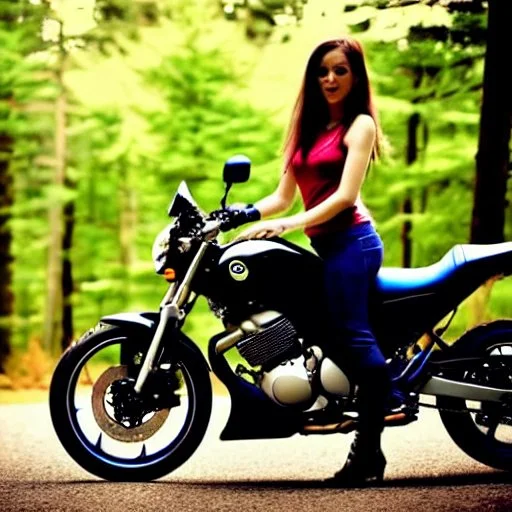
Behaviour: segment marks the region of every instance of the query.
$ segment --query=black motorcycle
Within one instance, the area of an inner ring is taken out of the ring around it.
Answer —
[[[160,478],[186,462],[202,441],[210,419],[212,404],[211,370],[226,387],[231,401],[230,415],[221,435],[222,440],[284,438],[299,434],[307,435],[351,432],[357,425],[357,388],[349,377],[349,369],[338,367],[329,357],[330,335],[322,283],[322,261],[315,253],[283,239],[239,240],[222,245],[217,240],[219,233],[232,225],[236,210],[225,206],[231,184],[248,181],[251,161],[241,155],[227,161],[223,171],[227,189],[219,209],[207,215],[195,203],[184,181],[180,185],[167,213],[174,219],[157,238],[152,249],[156,271],[171,283],[158,312],[126,313],[103,317],[97,326],[79,338],[61,357],[51,381],[50,406],[54,428],[64,448],[82,468],[106,480],[145,481]],[[489,245],[456,245],[437,263],[417,269],[381,268],[371,298],[370,309],[373,329],[388,360],[393,378],[410,403],[437,408],[448,434],[467,455],[493,468],[512,470],[512,319],[499,320],[470,329],[455,342],[448,345],[442,337],[460,303],[490,278],[512,274],[512,242]],[[200,295],[205,296],[212,313],[222,321],[224,329],[208,341],[209,366],[197,345],[181,331]],[[388,426],[399,426],[416,417],[395,415],[385,419]]]

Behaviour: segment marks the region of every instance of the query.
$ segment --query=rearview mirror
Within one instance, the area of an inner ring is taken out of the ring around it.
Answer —
[[[225,194],[221,201],[221,207],[225,209],[228,193],[233,183],[243,183],[249,180],[250,173],[251,161],[246,155],[235,155],[227,160],[225,163],[223,173],[223,180],[226,184]]]
[[[235,155],[227,160],[224,166],[223,175],[223,180],[226,184],[241,183],[247,182],[250,175],[251,161],[246,155]]]

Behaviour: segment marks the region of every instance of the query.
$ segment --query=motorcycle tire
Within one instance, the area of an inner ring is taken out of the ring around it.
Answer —
[[[105,412],[112,403],[106,398],[115,382],[128,371],[124,365],[110,366],[95,383],[82,383],[90,377],[86,364],[92,367],[105,364],[99,356],[100,351],[121,352],[126,344],[146,350],[150,342],[149,335],[138,330],[100,324],[97,328],[87,333],[63,354],[53,374],[50,387],[49,402],[52,422],[60,442],[71,457],[85,470],[103,479],[114,481],[150,481],[167,475],[187,461],[201,443],[209,423],[212,407],[212,391],[208,366],[202,354],[185,335],[181,334],[179,340],[174,341],[170,366],[175,373],[181,395],[172,395],[178,405],[174,407],[171,402],[167,409],[150,412],[131,430],[117,421],[115,415]],[[168,439],[166,430],[167,422],[172,425],[167,430],[175,429],[177,433],[172,439]],[[179,418],[178,427],[184,422],[179,430],[171,423]]]
[[[472,458],[490,467],[512,472],[512,404],[508,404],[508,410],[501,404],[481,403],[482,411],[490,410],[488,415],[484,412],[480,414],[470,411],[465,399],[438,396],[437,402],[442,423],[456,445]],[[479,326],[466,333],[456,344],[454,357],[476,357],[480,359],[476,365],[472,363],[464,370],[451,371],[447,378],[499,388],[509,389],[512,394],[512,321],[500,320]]]

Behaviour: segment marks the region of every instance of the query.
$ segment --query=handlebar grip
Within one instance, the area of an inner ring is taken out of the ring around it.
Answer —
[[[255,221],[259,220],[261,216],[260,212],[252,205],[248,205],[244,209],[226,210],[227,216],[225,220],[221,221],[220,230],[224,232],[229,230],[234,229],[244,224]]]

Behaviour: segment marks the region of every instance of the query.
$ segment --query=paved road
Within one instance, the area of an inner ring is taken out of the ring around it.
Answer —
[[[348,511],[352,512],[381,511],[415,511],[421,508],[427,511],[512,511],[512,478],[509,474],[493,470],[470,459],[455,446],[445,433],[436,412],[431,410],[423,411],[418,422],[405,427],[389,429],[384,434],[383,445],[388,461],[384,487],[364,489],[323,489],[319,483],[338,469],[347,452],[352,436],[343,435],[295,437],[286,440],[221,442],[218,437],[228,410],[227,398],[217,398],[214,404],[214,414],[205,442],[187,463],[170,475],[156,482],[141,484],[115,483],[100,480],[84,471],[67,455],[54,434],[46,404],[0,406],[0,511],[157,511],[260,511]]]

